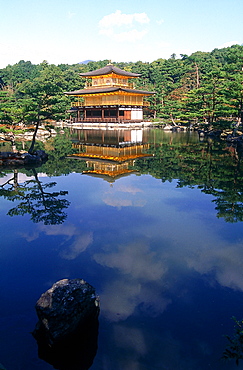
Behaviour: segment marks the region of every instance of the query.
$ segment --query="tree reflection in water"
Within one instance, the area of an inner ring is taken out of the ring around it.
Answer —
[[[0,195],[13,202],[15,201],[19,202],[18,205],[10,209],[7,214],[12,217],[12,216],[29,214],[31,219],[35,223],[42,222],[46,225],[54,225],[63,223],[67,216],[67,214],[63,211],[70,205],[69,201],[59,197],[64,196],[69,193],[66,191],[47,191],[56,186],[56,182],[43,183],[38,179],[38,175],[34,167],[32,170],[33,175],[33,179],[28,180],[20,184],[18,182],[18,171],[14,169],[13,177],[2,185],[1,184]]]
[[[243,172],[241,167],[242,161],[243,145],[229,145],[225,142],[215,141],[209,139],[203,142],[189,143],[167,142],[152,144],[149,151],[155,156],[144,160],[139,159],[136,163],[136,168],[140,173],[149,174],[156,178],[160,179],[164,182],[177,179],[177,187],[197,187],[203,192],[214,196],[213,202],[216,204],[217,218],[224,218],[226,222],[233,222],[243,221]]]

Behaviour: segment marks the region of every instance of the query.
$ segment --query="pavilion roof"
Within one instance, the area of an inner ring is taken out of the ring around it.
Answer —
[[[138,77],[142,75],[140,74],[134,73],[123,70],[111,64],[107,64],[105,67],[92,71],[84,73],[80,73],[80,76],[85,77],[94,77],[114,73],[118,75],[129,77]]]
[[[65,92],[66,95],[81,95],[98,94],[109,93],[121,91],[129,93],[132,93],[144,95],[152,95],[156,93],[154,92],[141,90],[124,88],[119,86],[117,87],[110,87],[98,88],[94,88],[88,89],[90,88],[85,89],[77,90],[69,92]]]
[[[151,157],[151,154],[143,153],[126,154],[116,155],[104,155],[100,153],[93,153],[95,154],[89,153],[77,153],[67,156],[77,159],[87,159],[94,162],[108,163],[113,163],[115,162],[120,164],[128,161],[140,158],[149,157]]]
[[[128,176],[132,173],[139,172],[135,170],[124,170],[124,171],[120,173],[120,172],[113,173],[113,174],[110,172],[89,171],[85,170],[87,171],[83,171],[82,174],[88,175],[92,177],[96,177],[101,178],[106,181],[110,183],[114,183],[117,179]]]

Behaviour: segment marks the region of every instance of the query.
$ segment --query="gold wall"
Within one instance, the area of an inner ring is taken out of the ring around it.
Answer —
[[[119,94],[121,95],[112,95],[90,96],[84,97],[84,105],[86,106],[101,105],[134,105],[143,106],[143,96],[139,95],[125,95]]]

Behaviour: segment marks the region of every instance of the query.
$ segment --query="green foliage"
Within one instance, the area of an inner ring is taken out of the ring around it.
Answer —
[[[212,124],[213,128],[213,129],[218,130],[216,129],[227,130],[232,130],[233,126],[233,124],[232,120],[223,119],[225,120],[220,119],[218,120]]]
[[[237,367],[239,364],[239,360],[243,360],[243,320],[238,321],[235,317],[231,317],[235,323],[234,328],[234,334],[232,338],[228,335],[224,336],[228,339],[229,343],[228,348],[226,348],[223,354],[222,358],[228,360],[232,359],[236,361]]]
[[[43,64],[38,77],[36,77],[32,80],[26,80],[19,85],[16,91],[16,95],[22,103],[22,107],[29,113],[29,117],[24,123],[40,122],[49,119],[58,119],[62,117],[65,111],[65,97],[62,90],[65,88],[66,84],[63,73],[59,68],[53,65],[49,65]]]
[[[227,120],[240,121],[243,110],[243,46],[235,45],[227,48],[215,49],[211,52],[197,52],[190,55],[182,55],[178,58],[174,54],[168,59],[158,59],[149,64],[140,61],[127,63],[121,62],[113,63],[120,68],[141,74],[141,78],[135,80],[136,87],[151,91],[156,91],[156,95],[148,97],[151,107],[149,113],[151,117],[181,123],[185,125],[202,123],[206,122],[211,125]],[[84,88],[85,79],[80,78],[79,73],[101,68],[105,66],[109,60],[70,65],[64,64],[56,65],[50,65],[45,61],[38,65],[34,65],[30,62],[21,61],[13,66],[8,66],[0,70],[0,124],[17,124],[21,123],[32,124],[51,119],[57,120],[66,118],[66,112],[73,98],[64,96],[64,92]]]
[[[54,156],[55,156],[59,159],[63,158],[73,153],[72,142],[70,138],[69,139],[68,131],[66,131],[62,134],[60,134],[60,133],[54,137],[53,142],[53,146],[54,148],[52,153],[49,153]]]

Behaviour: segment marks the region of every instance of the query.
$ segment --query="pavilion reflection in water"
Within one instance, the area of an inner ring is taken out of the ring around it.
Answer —
[[[133,167],[136,159],[152,156],[147,153],[149,145],[146,141],[146,130],[138,129],[115,130],[76,129],[72,134],[74,141],[73,147],[79,151],[71,157],[75,158],[85,160],[88,169],[82,172],[85,174],[101,177],[109,182],[113,182],[119,178],[137,172]]]

